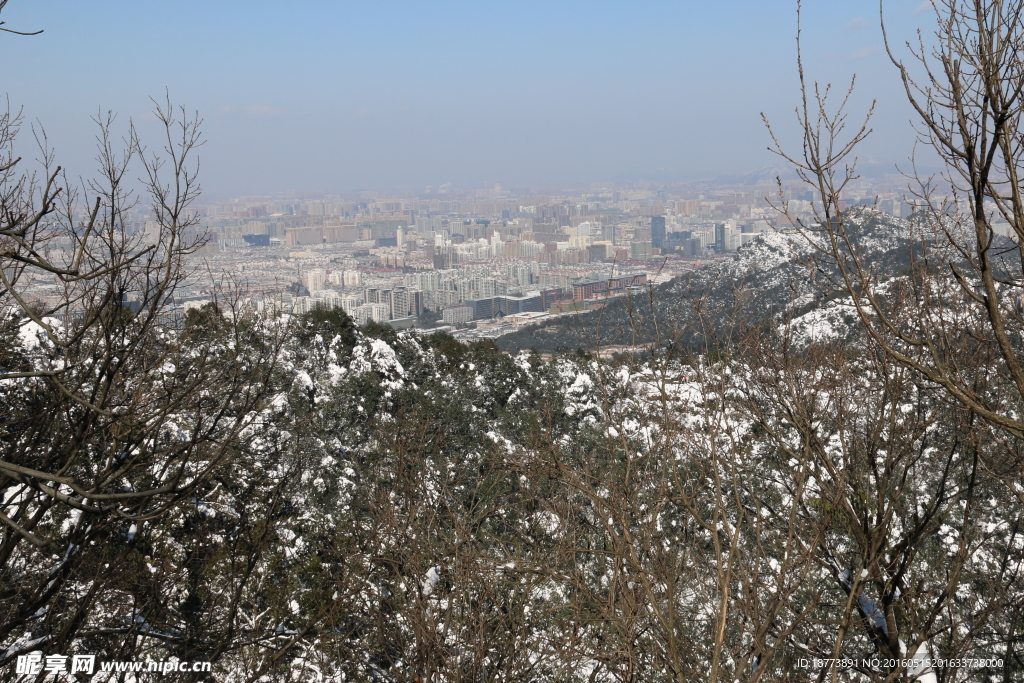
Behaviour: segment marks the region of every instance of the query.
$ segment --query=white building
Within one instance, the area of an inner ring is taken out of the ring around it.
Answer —
[[[322,270],[311,270],[303,275],[304,284],[310,291],[323,290],[328,281],[326,273]]]
[[[465,324],[471,321],[473,317],[473,309],[469,306],[457,306],[444,309],[442,313],[442,321],[446,324]]]
[[[371,303],[361,305],[355,310],[354,315],[357,325],[364,325],[371,320],[375,322],[384,322],[390,319],[390,308],[389,304]]]

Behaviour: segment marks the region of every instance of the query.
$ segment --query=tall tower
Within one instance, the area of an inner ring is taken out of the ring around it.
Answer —
[[[715,223],[715,245],[717,253],[724,254],[726,251],[726,223]]]
[[[653,216],[651,219],[651,236],[652,246],[658,248],[662,247],[666,238],[666,220],[664,216]]]

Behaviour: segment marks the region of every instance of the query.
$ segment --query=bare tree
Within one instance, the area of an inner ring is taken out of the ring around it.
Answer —
[[[0,183],[0,322],[6,340],[0,353],[0,385],[4,406],[0,447],[0,523],[0,564],[4,586],[0,611],[0,641],[13,643],[3,654],[4,661],[27,648],[59,651],[83,631],[130,623],[130,605],[113,597],[120,571],[146,536],[146,528],[191,497],[234,452],[241,432],[266,397],[276,358],[272,333],[262,354],[238,336],[256,333],[237,316],[217,335],[191,334],[167,308],[177,287],[191,275],[185,260],[203,244],[192,205],[199,192],[195,151],[201,143],[200,120],[165,101],[154,112],[165,136],[159,152],[149,153],[131,124],[121,145],[115,140],[113,115],[98,120],[99,178],[76,189],[56,165],[41,133],[42,165],[38,175],[20,170],[22,163],[13,153],[21,118],[9,111],[0,121],[4,159]],[[143,189],[151,202],[155,228],[134,234],[126,224],[126,213],[137,201],[130,186],[136,162],[141,165]]]
[[[908,59],[899,58],[882,21],[887,50],[915,113],[918,144],[939,159],[943,170],[935,176],[921,175],[913,159],[907,181],[917,209],[907,223],[879,220],[880,211],[871,207],[843,210],[846,187],[857,178],[855,150],[870,134],[870,111],[860,124],[848,119],[853,86],[836,100],[829,87],[809,84],[798,52],[798,69],[802,98],[796,113],[803,140],[799,154],[788,152],[773,132],[775,148],[815,192],[815,220],[806,222],[789,213],[781,182],[778,206],[814,253],[808,263],[825,295],[854,311],[875,356],[873,374],[882,381],[871,401],[889,395],[915,411],[935,411],[936,391],[952,399],[963,413],[940,411],[942,421],[905,441],[922,449],[918,455],[890,447],[871,469],[888,477],[902,470],[904,481],[939,476],[921,489],[871,475],[877,487],[888,481],[897,528],[878,518],[887,505],[873,509],[874,522],[841,501],[871,498],[865,491],[851,497],[834,488],[827,498],[841,512],[877,538],[860,538],[861,556],[835,576],[849,597],[842,633],[859,619],[876,651],[894,656],[927,650],[945,657],[967,652],[1005,655],[1006,675],[1020,667],[1015,657],[1020,600],[1013,546],[997,530],[1017,530],[1020,519],[1020,439],[1024,434],[1020,413],[1024,391],[1021,302],[1024,211],[1019,187],[1022,156],[1021,97],[1024,92],[1024,4],[1002,0],[939,0],[934,2],[935,32],[906,45]],[[879,230],[900,230],[909,241],[907,272],[895,274],[865,257],[864,240],[879,236]],[[902,583],[920,557],[943,562],[945,587],[922,588],[938,577],[922,578],[913,596]],[[993,591],[970,609],[956,597],[987,583]],[[866,597],[851,580],[860,566],[874,593],[867,608],[856,603]],[[979,556],[1006,558],[1001,566],[975,562]],[[948,670],[937,673],[945,681],[972,674]],[[992,627],[990,642],[978,634]],[[921,497],[925,490],[935,491],[929,502]],[[888,676],[904,675],[898,666]]]
[[[1024,393],[1024,374],[1019,361],[1021,342],[1021,239],[1024,235],[1024,203],[1021,198],[1020,170],[1024,152],[1021,117],[1024,82],[1022,3],[1003,0],[942,0],[935,3],[936,31],[928,40],[920,34],[916,45],[908,44],[910,62],[898,58],[885,33],[888,53],[900,76],[917,117],[919,142],[937,155],[944,167],[938,177],[908,176],[919,208],[909,227],[915,243],[910,277],[902,286],[911,297],[908,302],[880,287],[880,274],[862,257],[857,241],[868,213],[841,212],[844,189],[856,176],[855,149],[871,133],[867,122],[850,128],[847,111],[851,89],[833,111],[829,88],[806,84],[802,60],[798,63],[803,98],[797,116],[803,135],[802,154],[792,156],[776,139],[776,149],[817,193],[815,225],[792,217],[793,224],[816,250],[832,285],[846,294],[872,339],[894,357],[939,386],[981,417],[1018,436],[1024,435],[1024,424],[1015,411]],[[954,337],[968,333],[976,337],[979,351],[1006,381],[980,381],[978,364],[959,362],[960,349]],[[997,224],[1001,221],[1013,239],[1002,237]]]
[[[37,35],[43,32],[42,30],[30,31],[32,32],[21,31],[5,27],[6,22],[0,22],[0,31],[18,35],[27,36]],[[0,0],[0,11],[1,13],[9,1],[10,0]]]

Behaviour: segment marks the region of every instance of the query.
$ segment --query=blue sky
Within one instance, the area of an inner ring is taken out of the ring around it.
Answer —
[[[0,36],[5,91],[13,104],[44,125],[62,160],[78,174],[91,172],[92,115],[110,109],[145,123],[150,98],[169,90],[173,100],[201,113],[208,142],[202,152],[204,185],[210,194],[225,195],[295,190],[333,192],[365,188],[418,187],[453,182],[465,185],[583,183],[631,175],[706,177],[777,163],[765,149],[769,141],[759,117],[763,110],[789,135],[797,93],[794,60],[795,4],[787,0],[649,1],[363,1],[93,0],[11,0],[2,17],[10,28],[46,31],[37,37]],[[861,107],[873,96],[880,102],[875,134],[862,154],[879,169],[905,158],[910,150],[909,110],[901,100],[898,79],[881,51],[877,1],[804,0],[805,54],[812,77],[843,82],[857,72]],[[919,0],[889,0],[886,8],[891,34],[905,40],[931,16]]]

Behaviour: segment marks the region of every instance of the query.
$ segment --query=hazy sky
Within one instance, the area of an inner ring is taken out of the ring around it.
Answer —
[[[2,17],[13,29],[46,31],[37,37],[0,35],[5,90],[12,104],[44,124],[62,160],[78,174],[91,172],[92,115],[110,109],[139,121],[167,87],[175,101],[201,112],[208,144],[202,150],[203,183],[208,195],[251,194],[287,190],[336,192],[364,188],[420,187],[450,182],[464,185],[583,183],[625,176],[678,175],[709,177],[777,163],[765,149],[770,142],[758,115],[763,111],[791,135],[797,92],[795,68],[795,2],[788,0],[473,1],[293,0],[287,3],[256,0],[11,0]],[[862,96],[879,98],[876,134],[863,153],[872,163],[886,165],[904,158],[910,149],[909,110],[901,102],[898,80],[882,52],[876,0],[804,0],[805,53],[811,77],[845,80],[856,71]],[[903,40],[930,20],[930,9],[918,0],[886,0],[891,33]]]

